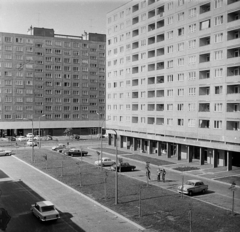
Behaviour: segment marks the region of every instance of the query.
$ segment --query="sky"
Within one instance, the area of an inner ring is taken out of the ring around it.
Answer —
[[[26,34],[30,26],[37,27],[54,29],[55,34],[75,35],[77,36],[81,35],[85,32],[100,33],[106,34],[106,14],[124,4],[132,0],[0,0],[0,32],[16,33],[21,34]]]

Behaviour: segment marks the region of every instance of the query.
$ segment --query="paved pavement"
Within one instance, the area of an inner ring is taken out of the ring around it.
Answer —
[[[73,189],[49,176],[14,156],[7,157],[1,157],[0,168],[8,177],[1,178],[1,181],[17,180],[21,180],[40,196],[45,199],[52,201],[60,211],[67,212],[72,215],[71,222],[83,229],[79,231],[104,232],[126,232],[135,232],[144,230],[144,228],[116,213],[102,206],[98,203]]]

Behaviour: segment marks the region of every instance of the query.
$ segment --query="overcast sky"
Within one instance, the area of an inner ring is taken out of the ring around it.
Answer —
[[[54,29],[56,34],[79,35],[83,34],[85,29],[86,32],[101,33],[106,33],[106,14],[131,0],[0,0],[0,32],[4,32],[26,34],[31,25],[34,27],[41,27]]]

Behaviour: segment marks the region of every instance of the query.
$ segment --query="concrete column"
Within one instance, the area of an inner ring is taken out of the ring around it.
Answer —
[[[216,150],[214,149],[212,150],[213,158],[213,167],[216,168],[217,166],[217,159]]]
[[[147,153],[150,154],[151,154],[151,140],[148,140],[147,143]]]
[[[228,151],[227,152],[227,171],[233,170],[232,169],[232,153]]]
[[[181,160],[181,144],[177,144],[176,149],[177,160]]]
[[[137,140],[134,136],[133,141],[133,151],[136,151],[137,149]]]
[[[142,139],[140,139],[140,153],[142,153],[144,149],[144,140]]]
[[[167,141],[166,146],[166,153],[168,158],[171,158],[171,150],[170,145]]]
[[[192,163],[192,156],[191,147],[189,146],[187,146],[187,155],[189,164],[191,161]]]
[[[200,165],[204,165],[204,158],[203,151],[202,147],[199,148],[200,160]]]
[[[111,139],[112,135],[110,134],[108,134],[108,145],[111,145]]]
[[[119,138],[119,147],[122,148],[123,148],[123,136],[120,135]]]
[[[157,155],[160,156],[161,156],[161,142],[159,141],[157,141],[157,152],[158,150]]]

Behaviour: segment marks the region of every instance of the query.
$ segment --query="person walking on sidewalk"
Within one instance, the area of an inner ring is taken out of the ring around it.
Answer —
[[[164,168],[162,171],[162,178],[163,182],[165,182],[165,178],[166,172]]]
[[[146,175],[149,181],[150,179],[151,181],[150,175],[151,175],[149,162],[146,162]]]
[[[160,165],[157,170],[157,181],[160,182],[161,180],[162,168],[161,170]]]

